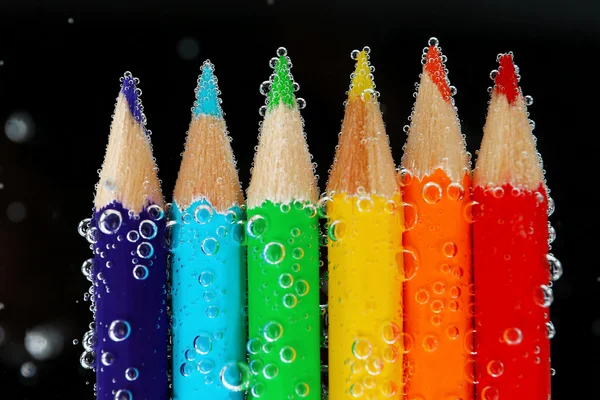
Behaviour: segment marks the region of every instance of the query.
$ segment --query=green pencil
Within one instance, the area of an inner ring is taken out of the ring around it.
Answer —
[[[298,110],[305,107],[305,101],[293,94],[299,87],[290,73],[291,63],[285,48],[279,48],[269,64],[275,70],[270,80],[262,83],[261,92],[269,98],[260,111],[264,118],[260,131],[258,148],[255,155],[251,181],[248,191],[248,296],[250,369],[251,373],[250,397],[265,400],[298,399],[321,399],[320,371],[319,249],[319,236],[317,206],[318,191],[313,167],[303,131],[303,121]]]

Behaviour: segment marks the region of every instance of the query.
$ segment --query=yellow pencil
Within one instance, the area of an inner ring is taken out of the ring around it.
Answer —
[[[403,351],[402,324],[402,285],[404,274],[404,256],[401,241],[403,226],[403,213],[401,195],[396,179],[395,168],[378,101],[369,60],[369,48],[365,47],[362,51],[352,51],[352,58],[356,60],[356,69],[352,77],[339,144],[329,178],[327,193],[329,276],[329,400],[361,398],[402,398]]]

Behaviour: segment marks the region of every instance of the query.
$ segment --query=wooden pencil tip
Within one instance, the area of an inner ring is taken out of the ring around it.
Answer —
[[[442,55],[438,39],[434,37],[429,39],[427,51],[425,58],[425,64],[424,69],[431,79],[436,85],[445,101],[450,102],[451,97],[453,94],[447,76],[447,71],[445,65],[445,56]]]
[[[512,52],[503,54],[499,54],[497,59],[499,63],[499,67],[497,71],[492,71],[491,76],[494,80],[495,84],[495,91],[505,95],[510,105],[513,104],[520,94],[518,70],[518,67],[514,64]]]
[[[366,101],[374,98],[374,91],[375,87],[374,80],[372,73],[375,67],[371,67],[369,60],[370,48],[366,45],[362,51],[354,50],[351,53],[351,58],[356,61],[355,72],[350,76],[352,77],[349,93],[349,99],[353,100],[357,98],[360,98]]]

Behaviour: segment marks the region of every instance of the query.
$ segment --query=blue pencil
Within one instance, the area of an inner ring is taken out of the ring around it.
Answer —
[[[245,321],[246,285],[243,211],[243,197],[228,134],[220,105],[219,92],[213,64],[207,61],[203,64],[196,91],[197,99],[192,110],[192,117],[175,191],[170,217],[173,224],[171,240],[173,363],[173,397],[179,400],[198,399],[243,399],[243,391],[247,385],[245,362],[246,325]]]
[[[128,72],[124,76],[113,116],[108,145],[96,192],[94,212],[86,237],[93,245],[94,256],[90,269],[86,271],[93,281],[94,327],[84,338],[85,353],[81,356],[82,365],[95,369],[97,378],[97,398],[104,400],[168,399],[167,370],[166,257],[164,200],[160,188],[143,110],[139,96],[142,92],[135,87],[139,81]]]

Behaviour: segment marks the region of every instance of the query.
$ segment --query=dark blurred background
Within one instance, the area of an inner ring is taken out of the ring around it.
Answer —
[[[480,143],[488,99],[489,73],[495,66],[496,53],[513,50],[521,71],[523,92],[535,99],[530,109],[556,211],[550,219],[558,234],[551,251],[564,263],[564,275],[554,286],[555,299],[550,316],[558,332],[552,341],[553,399],[600,398],[600,327],[600,272],[595,247],[598,241],[597,169],[597,58],[600,47],[600,4],[593,0],[561,1],[557,0],[415,1],[348,1],[236,0],[216,2],[196,1],[74,1],[1,0],[0,9],[0,399],[93,399],[94,374],[80,367],[81,339],[91,320],[90,303],[82,299],[89,285],[80,272],[81,263],[91,255],[86,241],[77,234],[78,221],[91,215],[94,185],[102,162],[120,77],[128,69],[138,78],[165,194],[169,201],[180,162],[200,65],[208,57],[216,66],[223,102],[243,185],[247,187],[263,99],[257,88],[271,73],[268,63],[278,46],[285,46],[294,64],[293,73],[309,106],[303,111],[309,144],[318,168],[322,190],[332,161],[353,63],[349,56],[351,50],[368,45],[396,163],[400,161],[405,135],[402,131],[414,100],[412,94],[421,69],[420,54],[430,36],[437,36],[448,60],[450,82],[458,88],[456,102],[470,151],[474,153]]]

